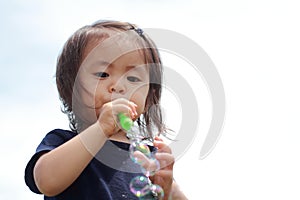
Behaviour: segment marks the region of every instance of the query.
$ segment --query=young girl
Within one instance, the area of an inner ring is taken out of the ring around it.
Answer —
[[[173,180],[173,170],[174,158],[169,147],[159,138],[153,130],[161,134],[166,130],[162,121],[160,105],[162,66],[157,48],[151,40],[143,31],[132,24],[114,21],[99,21],[92,25],[85,26],[74,33],[66,43],[58,59],[56,75],[56,81],[59,94],[64,107],[64,111],[69,117],[71,131],[56,129],[48,133],[37,148],[36,152],[26,166],[25,175],[26,184],[33,192],[44,195],[44,199],[79,199],[83,200],[100,199],[139,199],[130,191],[129,183],[136,176],[142,174],[140,167],[129,158],[129,138],[121,127],[118,118],[119,113],[124,113],[139,125],[139,133],[143,134],[145,140],[150,140],[157,151],[155,157],[160,165],[160,169],[150,178],[153,184],[159,184],[165,192],[164,199],[187,199]]]

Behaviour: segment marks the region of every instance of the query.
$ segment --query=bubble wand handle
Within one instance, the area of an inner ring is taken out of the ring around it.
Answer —
[[[119,113],[118,116],[119,122],[121,126],[125,131],[129,131],[133,125],[133,122],[131,118],[127,116],[123,113]]]

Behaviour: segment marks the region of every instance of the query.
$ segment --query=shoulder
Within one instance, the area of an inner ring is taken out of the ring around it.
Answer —
[[[73,132],[72,131],[60,129],[54,129],[46,134],[46,135],[43,139],[41,143],[41,145],[52,146],[56,146],[60,145],[64,143],[72,138],[78,134]]]
[[[61,137],[63,139],[69,139],[77,135],[78,134],[69,130],[59,129],[55,129],[51,131],[46,134],[46,136],[54,136]]]
[[[34,181],[33,172],[33,171],[35,164],[41,155],[46,152],[54,149],[72,138],[78,134],[71,131],[60,129],[54,129],[46,134],[46,135],[38,146],[35,153],[31,158],[27,164],[25,170],[25,181],[28,187],[34,192],[40,194],[40,192],[37,187]]]

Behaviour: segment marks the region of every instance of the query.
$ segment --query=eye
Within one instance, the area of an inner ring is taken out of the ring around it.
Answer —
[[[128,76],[127,79],[128,81],[133,82],[139,82],[142,80],[137,77],[133,76]]]
[[[105,78],[109,77],[109,74],[105,72],[98,72],[94,74],[96,75],[95,76],[99,77],[100,78]]]

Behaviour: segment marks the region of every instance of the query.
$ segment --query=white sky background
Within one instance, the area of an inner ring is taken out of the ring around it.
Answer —
[[[55,128],[68,128],[67,118],[60,112],[60,104],[56,91],[54,78],[56,58],[64,43],[73,32],[82,26],[100,19],[113,19],[132,22],[143,28],[164,28],[181,33],[198,43],[208,54],[216,65],[224,84],[226,97],[226,119],[221,138],[212,153],[202,161],[198,159],[202,143],[209,126],[211,103],[203,81],[185,73],[191,84],[198,84],[203,94],[198,94],[200,117],[199,133],[190,149],[175,163],[175,177],[182,189],[190,199],[216,200],[221,199],[299,199],[300,171],[299,153],[300,149],[299,123],[300,115],[299,73],[300,33],[300,7],[296,0],[260,0],[248,1],[244,0],[178,1],[167,0],[163,1],[114,1],[82,1],[78,3],[71,1],[53,1],[43,2],[35,0],[23,1],[12,0],[0,3],[1,40],[0,57],[0,111],[1,134],[0,145],[1,160],[0,171],[0,199],[42,199],[42,196],[31,193],[24,183],[24,169],[27,162],[46,133]],[[165,104],[169,125],[178,128],[178,124],[170,107]],[[167,65],[172,63],[172,59],[166,58]]]

